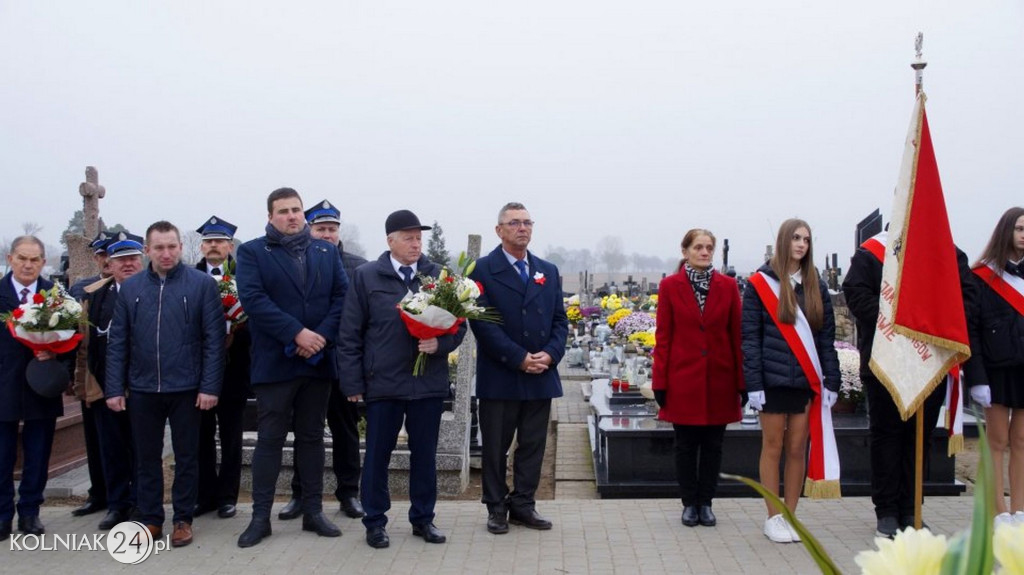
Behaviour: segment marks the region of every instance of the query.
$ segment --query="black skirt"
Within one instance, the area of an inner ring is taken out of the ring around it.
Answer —
[[[1024,409],[1024,366],[1001,368],[988,368],[987,372],[989,379],[992,403],[1015,409]]]
[[[813,396],[813,392],[809,389],[787,388],[770,388],[765,390],[765,403],[762,412],[776,414],[800,414],[804,413]]]

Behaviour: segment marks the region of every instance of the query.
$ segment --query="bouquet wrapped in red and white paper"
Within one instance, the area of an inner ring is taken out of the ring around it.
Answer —
[[[47,351],[56,354],[71,352],[82,338],[79,329],[82,318],[82,306],[64,290],[60,284],[55,284],[53,288],[33,294],[31,300],[0,316],[0,320],[5,322],[12,336],[35,352]]]
[[[407,294],[398,304],[398,309],[410,335],[418,339],[428,339],[447,334],[454,334],[466,319],[500,322],[500,316],[492,309],[478,305],[476,300],[481,295],[483,288],[479,283],[467,277],[475,266],[475,260],[469,260],[465,253],[461,253],[458,262],[460,274],[454,273],[444,266],[436,279],[431,276],[419,275],[421,282],[420,292]],[[418,376],[423,374],[427,357],[426,353],[420,351],[413,368],[413,375]]]
[[[223,276],[213,276],[217,282],[219,292],[223,306],[225,316],[227,333],[231,333],[247,320],[247,315],[244,311],[238,297],[238,291],[237,284],[233,276],[225,273]]]

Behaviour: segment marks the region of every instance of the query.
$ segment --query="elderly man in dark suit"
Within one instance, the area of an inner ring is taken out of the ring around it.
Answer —
[[[219,518],[235,517],[242,467],[243,417],[250,390],[249,382],[250,338],[247,323],[242,323],[225,328],[225,343],[227,354],[222,390],[218,403],[213,409],[203,412],[199,435],[199,486],[195,517],[216,510]],[[196,265],[197,269],[217,279],[236,275],[236,261],[232,254],[234,250],[233,238],[238,227],[216,216],[212,216],[196,230],[202,237],[200,248],[204,256]],[[219,470],[217,464],[217,440],[219,434],[221,457]]]
[[[435,544],[445,543],[446,537],[433,523],[437,494],[436,451],[444,399],[450,394],[446,356],[458,347],[467,331],[463,322],[455,333],[424,339],[416,339],[408,332],[396,306],[407,294],[420,290],[420,276],[438,276],[442,268],[422,255],[422,230],[428,230],[410,210],[399,210],[389,215],[385,224],[389,249],[375,261],[359,266],[353,278],[353,288],[345,304],[338,349],[341,390],[351,403],[365,398],[367,406],[366,452],[363,469],[361,492],[367,545],[378,549],[388,547],[390,541],[385,529],[390,502],[388,468],[400,429],[405,425],[410,453],[409,492],[411,505],[408,515],[413,535]],[[413,375],[414,363],[420,352],[432,355],[421,375]]]
[[[508,533],[508,521],[534,529],[546,530],[553,526],[535,510],[535,494],[538,487],[550,414],[551,399],[563,395],[556,367],[564,353],[569,324],[563,305],[558,268],[528,252],[534,221],[521,203],[507,203],[499,212],[495,230],[502,244],[478,260],[471,277],[483,285],[480,305],[496,308],[504,320],[501,324],[477,321],[470,322],[478,342],[476,391],[482,443],[482,501],[488,508],[487,530],[495,534]],[[515,452],[513,489],[510,493],[506,482],[507,456],[514,435],[518,440]]]
[[[19,423],[23,421],[22,438],[23,466],[17,506],[18,528],[22,533],[39,535],[46,531],[39,518],[39,509],[44,499],[43,492],[47,481],[49,461],[57,417],[64,415],[61,396],[50,398],[39,395],[29,385],[26,378],[26,368],[34,356],[41,361],[67,361],[68,379],[70,383],[70,359],[73,354],[66,354],[59,359],[50,352],[35,352],[13,338],[6,328],[0,331],[0,423],[0,542],[10,537],[15,510],[13,474],[16,460]],[[6,259],[10,270],[0,281],[0,313],[11,312],[21,304],[31,302],[34,294],[53,288],[53,283],[39,276],[46,261],[44,243],[32,236],[20,236],[13,241]]]
[[[301,469],[303,529],[325,537],[337,537],[342,533],[323,513],[324,422],[330,387],[338,375],[333,349],[338,335],[339,323],[348,283],[337,248],[333,245],[312,237],[304,216],[301,198],[293,188],[280,188],[269,195],[267,200],[268,216],[266,235],[243,244],[238,251],[238,281],[240,301],[247,314],[251,338],[251,383],[257,398],[259,416],[257,445],[253,457],[253,518],[238,540],[239,547],[252,547],[271,534],[270,517],[286,434],[295,420],[295,466]]]

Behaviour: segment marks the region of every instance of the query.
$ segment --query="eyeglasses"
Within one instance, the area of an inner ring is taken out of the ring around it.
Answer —
[[[519,228],[521,227],[529,229],[532,228],[535,222],[531,220],[512,220],[507,222],[503,222],[502,225],[505,225],[511,228]]]

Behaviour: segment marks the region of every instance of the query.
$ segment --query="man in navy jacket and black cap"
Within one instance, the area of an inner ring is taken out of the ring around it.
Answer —
[[[445,543],[446,537],[433,523],[437,494],[436,453],[443,403],[449,394],[447,355],[459,346],[467,329],[463,322],[456,333],[420,340],[410,335],[396,306],[408,293],[420,291],[421,276],[438,276],[442,268],[422,255],[422,230],[428,230],[410,210],[399,210],[388,216],[385,226],[388,248],[377,260],[358,267],[352,281],[352,290],[346,299],[338,345],[338,359],[341,390],[351,403],[365,399],[367,408],[366,452],[362,474],[361,493],[367,544],[374,548],[389,547],[389,538],[385,529],[391,501],[388,485],[388,468],[400,429],[405,425],[410,455],[409,490],[411,505],[408,516],[413,534],[430,543]],[[414,364],[420,352],[430,355],[422,375],[413,375]]]

